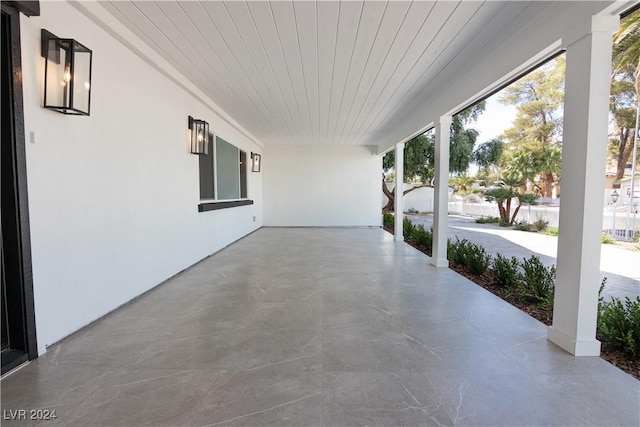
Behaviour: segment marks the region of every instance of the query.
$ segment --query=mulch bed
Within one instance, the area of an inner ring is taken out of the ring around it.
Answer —
[[[552,309],[544,307],[537,303],[524,300],[521,295],[507,292],[497,284],[491,270],[487,270],[483,275],[474,275],[463,266],[450,261],[450,268],[480,286],[484,288],[506,301],[548,326],[552,325],[552,319],[553,313]],[[615,349],[610,348],[603,343],[600,357],[627,373],[640,380],[640,359],[635,359],[625,353]],[[406,243],[429,256],[432,256],[431,251],[426,248],[411,241],[406,241]],[[394,234],[394,229],[383,228],[389,233]],[[602,342],[602,337],[596,336]]]

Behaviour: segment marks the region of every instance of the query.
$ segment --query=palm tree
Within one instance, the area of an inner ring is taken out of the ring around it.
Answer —
[[[622,72],[628,69],[635,69],[634,73],[635,80],[636,100],[640,94],[640,9],[622,19],[619,30],[614,35],[613,58],[614,74]]]
[[[501,224],[513,225],[522,204],[534,205],[537,204],[537,198],[535,194],[531,193],[522,193],[518,190],[523,184],[522,180],[514,176],[506,176],[499,186],[488,190],[485,194],[486,200],[490,202],[497,201]],[[513,198],[517,199],[518,204],[511,216],[511,206]]]
[[[452,179],[451,182],[454,186],[456,186],[458,191],[459,191],[465,194],[468,189],[468,187],[472,185],[475,180],[465,173],[463,173]]]
[[[557,145],[550,145],[544,147],[542,152],[541,163],[543,191],[542,192],[545,197],[551,197],[553,192],[553,186],[558,183],[561,172],[562,149]]]
[[[511,152],[506,158],[505,173],[513,179],[519,182],[523,193],[527,191],[528,182],[535,186],[534,180],[540,173],[539,151],[543,148],[538,144],[532,145],[524,145]]]

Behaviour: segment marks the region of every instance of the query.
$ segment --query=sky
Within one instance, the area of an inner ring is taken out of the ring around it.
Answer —
[[[501,104],[498,100],[500,94],[496,94],[487,99],[485,111],[481,114],[476,122],[471,127],[478,131],[479,135],[476,143],[476,147],[485,142],[498,137],[503,131],[511,126],[512,122],[515,118],[517,110],[514,106]],[[472,176],[476,174],[478,170],[478,166],[472,163],[469,168],[468,174]]]
[[[506,106],[498,102],[499,95],[497,94],[487,99],[486,108],[484,112],[479,117],[476,123],[470,126],[477,130],[480,134],[477,141],[477,145],[488,141],[499,136],[503,131],[511,126],[512,122],[515,118],[517,112],[516,107],[510,105]]]

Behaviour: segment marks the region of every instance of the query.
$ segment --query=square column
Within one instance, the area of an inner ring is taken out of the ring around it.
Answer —
[[[434,201],[433,244],[433,250],[431,264],[437,267],[448,267],[447,252],[448,216],[448,194],[450,130],[452,120],[452,116],[441,116],[436,126],[435,156]]]
[[[395,223],[394,237],[395,241],[404,241],[403,230],[403,197],[404,187],[403,183],[404,167],[404,151],[405,143],[398,143],[395,147],[395,197],[394,201]]]
[[[548,330],[548,339],[576,356],[597,356],[600,352],[600,342],[596,340],[597,309],[600,269],[601,238],[603,215],[604,172],[605,172],[612,47],[612,36],[619,23],[617,17],[593,16],[589,31],[567,47],[562,159],[562,189],[559,228],[556,289],[554,301],[553,324]]]

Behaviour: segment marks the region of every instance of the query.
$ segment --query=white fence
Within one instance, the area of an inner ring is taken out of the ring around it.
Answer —
[[[604,206],[602,230],[620,239],[625,239],[625,233],[631,238],[636,230],[640,227],[640,213],[632,209],[630,215],[628,206],[618,204],[616,208],[615,223],[614,225],[614,210],[612,205]],[[499,217],[497,204],[485,201],[481,196],[474,195],[463,197],[451,195],[448,208],[450,213],[475,217]],[[560,199],[538,199],[539,204],[531,206],[523,205],[520,209],[515,221],[525,221],[532,223],[538,220],[548,221],[548,227],[558,227],[560,203]],[[430,187],[421,187],[404,196],[403,206],[406,212],[433,212],[434,196],[434,189]],[[512,215],[517,205],[515,198],[512,203]],[[387,198],[383,196],[383,207],[387,202]],[[405,190],[412,186],[405,184]],[[389,186],[393,189],[393,184]]]
[[[476,199],[465,199],[456,196],[449,201],[449,212],[457,214],[475,217],[498,217],[499,215],[497,204],[484,201],[473,201]],[[547,221],[550,227],[557,227],[559,220],[559,205],[552,206],[544,205],[535,205],[533,206],[523,205],[520,209],[516,217],[516,221],[525,221],[532,223],[538,220],[542,220]],[[511,215],[517,206],[517,201],[513,200],[511,208]]]

